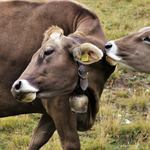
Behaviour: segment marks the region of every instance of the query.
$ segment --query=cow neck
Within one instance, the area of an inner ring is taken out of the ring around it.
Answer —
[[[88,86],[87,72],[85,67],[82,63],[78,62],[77,61],[78,67],[78,74],[79,78],[78,83],[73,93],[76,94],[84,94],[84,93]],[[71,38],[77,42],[77,43],[81,44],[81,43],[76,37],[70,36],[69,37]]]

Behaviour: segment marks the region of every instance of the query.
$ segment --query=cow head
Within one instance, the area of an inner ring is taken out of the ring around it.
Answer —
[[[90,64],[100,60],[103,55],[102,51],[97,47],[89,43],[80,44],[70,37],[65,36],[62,29],[56,26],[53,26],[46,31],[44,35],[44,39],[41,47],[33,56],[30,63],[17,81],[13,85],[11,91],[14,97],[18,100],[24,102],[29,102],[33,101],[36,97],[43,98],[49,98],[68,93],[70,93],[74,90],[77,85],[78,81],[78,66],[77,61],[78,61],[84,64]]]
[[[142,29],[138,31],[138,32],[124,37],[113,41],[109,41],[105,46],[105,48],[107,55],[107,60],[111,65],[115,65],[117,64],[123,66],[132,70],[148,73],[150,73],[150,33],[150,27],[146,27]]]

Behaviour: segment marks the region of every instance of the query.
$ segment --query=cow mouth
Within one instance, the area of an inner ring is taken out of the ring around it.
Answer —
[[[106,61],[111,65],[113,66],[117,65],[122,66],[131,70],[136,71],[138,71],[136,69],[127,64],[127,62],[121,58],[116,60],[113,58],[107,55],[106,57]],[[119,58],[119,57],[118,56],[118,58]]]
[[[117,61],[108,56],[106,56],[106,60],[111,66],[115,66],[117,63]]]
[[[19,102],[28,103],[33,101],[36,97],[36,92],[28,92],[30,93],[25,93],[18,97],[15,98],[19,101]]]
[[[117,65],[118,62],[120,62],[122,58],[119,57],[111,53],[107,53],[106,60],[109,64],[113,66]]]

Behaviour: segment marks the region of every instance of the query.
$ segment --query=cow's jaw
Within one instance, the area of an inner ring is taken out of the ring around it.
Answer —
[[[58,91],[50,91],[46,90],[48,91],[41,91],[37,92],[37,96],[36,94],[37,98],[46,99],[60,95],[64,94],[68,94],[68,92]]]

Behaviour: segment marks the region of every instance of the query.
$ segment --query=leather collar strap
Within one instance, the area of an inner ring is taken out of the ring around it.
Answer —
[[[77,61],[78,65],[78,70],[79,82],[76,89],[75,89],[74,93],[81,94],[83,94],[85,90],[86,90],[88,86],[88,82],[87,75],[88,74],[85,67],[82,63],[78,62]],[[77,42],[77,43],[81,44],[81,43],[76,37],[70,36],[69,37],[71,38]]]
[[[77,38],[72,36],[67,36],[69,37],[76,41],[77,43],[81,44],[81,43]]]

